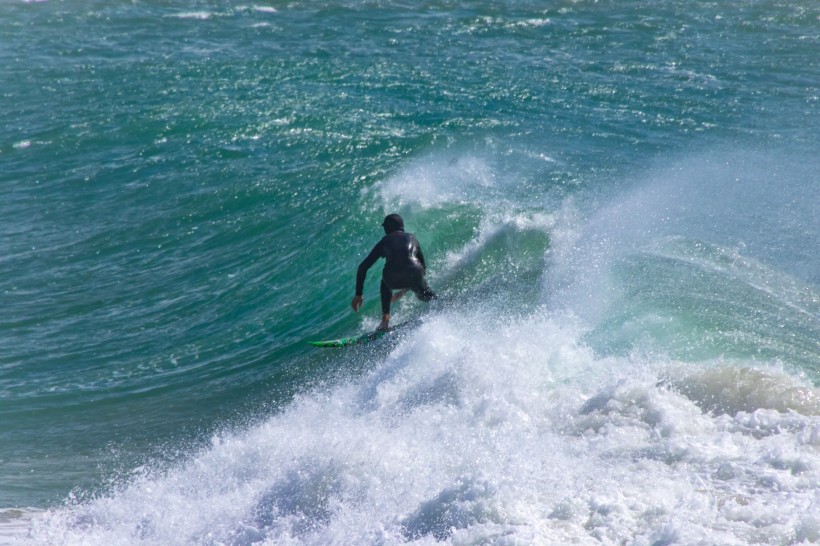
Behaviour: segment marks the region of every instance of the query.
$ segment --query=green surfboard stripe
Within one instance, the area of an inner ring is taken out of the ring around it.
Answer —
[[[309,344],[316,347],[327,348],[336,348],[349,346],[372,341],[381,337],[388,333],[408,324],[410,322],[405,322],[386,330],[370,332],[358,335],[333,340],[319,341],[308,341]]]

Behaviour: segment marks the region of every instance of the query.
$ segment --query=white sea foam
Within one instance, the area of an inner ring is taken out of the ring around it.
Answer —
[[[0,509],[0,546],[9,546],[23,542],[27,538],[28,531],[32,518],[43,513],[41,509],[21,509],[13,508],[11,509]]]
[[[380,195],[386,207],[415,205],[427,208],[444,204],[475,203],[481,201],[480,196],[485,195],[498,183],[498,177],[486,160],[473,156],[453,157],[430,158],[414,163],[384,182],[380,188]]]
[[[213,12],[205,11],[191,11],[189,12],[182,12],[170,15],[168,17],[184,19],[207,20],[217,15]]]
[[[282,413],[243,433],[227,432],[213,439],[212,446],[170,472],[144,474],[118,493],[37,517],[32,530],[35,544],[172,544],[207,543],[313,544],[492,543],[497,544],[704,543],[779,543],[783,536],[816,540],[819,522],[813,514],[820,475],[820,417],[784,400],[772,405],[785,412],[743,404],[739,411],[708,413],[693,383],[711,385],[730,399],[750,397],[719,372],[697,375],[690,365],[637,358],[600,358],[578,341],[581,333],[562,319],[539,312],[520,320],[499,320],[481,312],[461,317],[445,313],[430,317],[369,372],[326,391],[304,394]],[[763,399],[781,396],[783,388],[764,381],[756,383]],[[789,379],[795,387],[811,393],[811,387]]]
[[[246,12],[268,14],[278,14],[278,9],[272,6],[254,5],[240,5],[242,6],[237,6],[233,9],[238,12],[242,13]]]

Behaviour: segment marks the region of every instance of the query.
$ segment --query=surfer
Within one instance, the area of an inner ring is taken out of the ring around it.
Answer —
[[[389,326],[391,302],[395,301],[405,294],[408,290],[412,290],[420,300],[427,302],[436,298],[436,294],[429,288],[425,278],[426,264],[420,245],[413,234],[405,232],[403,218],[397,214],[388,214],[382,224],[386,235],[376,244],[368,255],[360,264],[357,271],[355,295],[351,303],[353,310],[358,313],[363,301],[363,288],[367,272],[379,258],[385,258],[386,262],[383,271],[380,289],[382,312],[382,320],[377,330],[386,330]],[[399,290],[394,295],[392,290]]]

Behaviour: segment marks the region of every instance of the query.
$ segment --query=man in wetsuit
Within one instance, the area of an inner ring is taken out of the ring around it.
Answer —
[[[382,224],[386,234],[374,247],[369,254],[360,264],[357,271],[355,295],[350,305],[357,313],[363,302],[363,288],[367,271],[380,258],[385,258],[386,262],[383,271],[380,289],[382,312],[382,321],[377,330],[387,329],[389,325],[391,303],[403,295],[408,289],[413,291],[419,299],[426,302],[437,297],[429,287],[425,279],[426,263],[420,246],[413,233],[405,233],[403,219],[397,214],[389,214]],[[393,293],[394,289],[399,291],[394,297]]]

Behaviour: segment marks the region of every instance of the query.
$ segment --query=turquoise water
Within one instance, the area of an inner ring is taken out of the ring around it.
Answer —
[[[781,544],[820,540],[816,508],[820,475],[820,115],[820,7],[812,2],[720,2],[287,2],[262,3],[49,1],[0,3],[0,541],[51,544],[393,544],[397,543],[578,544]],[[444,300],[430,307],[406,297],[394,309],[395,320],[419,319],[417,326],[371,345],[338,351],[314,350],[305,341],[348,336],[379,324],[378,269],[370,270],[361,314],[349,311],[357,265],[380,236],[380,221],[398,211],[421,242],[430,263],[429,282]]]

